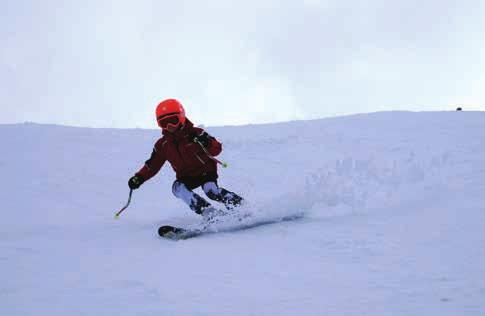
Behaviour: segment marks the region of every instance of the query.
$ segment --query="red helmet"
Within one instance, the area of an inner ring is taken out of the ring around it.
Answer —
[[[178,127],[184,124],[186,119],[185,115],[185,111],[181,103],[174,99],[168,99],[159,103],[156,109],[156,117],[158,125],[163,129],[167,128],[170,124],[174,127]]]

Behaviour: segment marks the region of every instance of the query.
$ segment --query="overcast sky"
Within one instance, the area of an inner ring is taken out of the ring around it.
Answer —
[[[325,0],[287,1],[278,0],[214,1],[123,1],[119,0],[47,1],[0,0],[0,123],[34,122],[97,127],[131,127],[156,128],[154,110],[157,103],[166,98],[178,98],[185,106],[188,117],[197,124],[227,125],[309,119],[345,114],[386,110],[451,110],[460,105],[466,109],[485,110],[485,1],[417,0],[373,0],[363,1]]]

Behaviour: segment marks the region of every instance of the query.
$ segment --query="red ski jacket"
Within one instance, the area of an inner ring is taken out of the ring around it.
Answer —
[[[163,130],[163,137],[156,142],[150,158],[146,161],[144,166],[135,174],[142,177],[145,182],[157,174],[166,161],[169,161],[175,173],[178,180],[185,177],[195,177],[203,175],[207,173],[217,173],[217,165],[215,161],[211,159],[199,144],[193,142],[194,137],[202,133],[203,129],[195,127],[187,118],[185,123],[180,129],[173,133]],[[222,150],[222,144],[214,138],[211,138],[210,145],[205,149],[213,156],[217,156]]]

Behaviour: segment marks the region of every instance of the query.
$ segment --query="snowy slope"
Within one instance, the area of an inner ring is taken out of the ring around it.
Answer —
[[[485,315],[485,112],[435,112],[425,113],[389,112],[267,125],[208,128],[225,144],[222,158],[231,166],[220,172],[220,184],[247,197],[250,203],[247,208],[257,220],[303,213],[302,219],[235,232],[212,234],[189,240],[176,242],[160,239],[155,232],[160,224],[197,225],[200,220],[172,195],[170,189],[175,174],[167,165],[157,176],[134,193],[132,204],[116,222],[112,217],[127,200],[127,180],[146,160],[160,131],[140,130],[91,129],[32,124],[0,125],[0,175],[1,224],[0,229],[0,315],[367,315]]]

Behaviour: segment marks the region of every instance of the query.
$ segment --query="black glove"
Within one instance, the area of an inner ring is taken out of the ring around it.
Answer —
[[[135,175],[129,179],[128,184],[129,188],[133,190],[137,189],[142,185],[144,181],[142,177]]]
[[[213,137],[208,134],[207,132],[203,131],[202,132],[200,135],[196,135],[193,139],[194,142],[202,144],[204,147],[208,147],[210,144]]]

